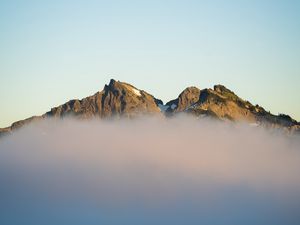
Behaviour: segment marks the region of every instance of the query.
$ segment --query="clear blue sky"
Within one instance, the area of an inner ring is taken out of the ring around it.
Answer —
[[[112,78],[130,83],[149,92],[165,101],[175,98],[186,86],[194,85],[201,88],[210,87],[218,83],[224,84],[243,98],[259,104],[274,113],[287,113],[300,121],[300,1],[276,0],[265,1],[261,0],[253,1],[161,1],[87,1],[26,1],[0,0],[0,96],[1,100],[0,127],[8,126],[14,121],[41,114],[70,99],[80,98],[93,94],[102,88]]]

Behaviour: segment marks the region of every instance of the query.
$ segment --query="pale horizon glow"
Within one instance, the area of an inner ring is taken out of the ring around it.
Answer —
[[[0,127],[5,127],[16,121],[35,115],[40,115],[71,99],[81,99],[103,89],[111,78],[129,83],[152,94],[166,102],[177,97],[182,90],[188,86],[196,86],[202,89],[211,87],[215,84],[223,84],[238,95],[254,104],[259,104],[274,114],[283,113],[288,114],[299,121],[300,117],[299,91],[300,75],[300,2],[295,0],[279,1],[264,0],[244,1],[192,1],[92,1],[57,1],[14,1],[2,0],[0,4],[0,94],[1,100]]]

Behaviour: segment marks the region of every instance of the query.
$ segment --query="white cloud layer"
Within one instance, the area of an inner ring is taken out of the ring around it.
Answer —
[[[227,124],[182,117],[168,120],[150,119],[115,121],[77,121],[73,120],[53,121],[46,121],[26,127],[0,140],[0,224],[217,224],[300,224],[300,137],[289,137],[262,129],[241,124]]]

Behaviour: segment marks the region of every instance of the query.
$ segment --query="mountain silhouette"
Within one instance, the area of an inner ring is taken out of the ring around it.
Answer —
[[[270,128],[282,129],[286,131],[300,133],[300,123],[285,114],[274,115],[267,111],[262,107],[258,105],[254,105],[238,96],[232,91],[222,85],[215,85],[213,89],[208,88],[202,89],[195,87],[189,87],[183,90],[177,98],[170,101],[165,104],[159,99],[143,90],[137,88],[130,84],[111,79],[108,85],[105,85],[103,90],[80,100],[77,99],[71,100],[59,106],[53,108],[48,112],[39,116],[35,116],[15,122],[9,127],[0,129],[0,135],[7,134],[29,123],[41,120],[47,118],[59,118],[72,117],[80,119],[84,119],[99,118],[103,119],[120,118],[134,118],[142,116],[156,116],[168,118],[181,114],[185,114],[199,118],[208,117],[223,121],[242,122],[246,122],[253,126],[262,126]]]

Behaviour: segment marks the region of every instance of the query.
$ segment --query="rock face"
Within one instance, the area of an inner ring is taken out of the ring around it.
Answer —
[[[166,112],[168,114],[173,114],[179,112],[181,112],[185,110],[190,106],[198,101],[200,96],[200,89],[199,89],[196,87],[188,87],[180,93],[179,97],[166,103],[166,106],[168,106]]]
[[[159,110],[158,103],[162,101],[157,99],[143,90],[140,90],[129,84],[122,82],[116,81],[112,79],[108,85],[106,85],[102,91],[81,100],[72,100],[64,104],[57,107],[51,109],[51,111],[47,112],[46,115],[52,117],[58,117],[73,116],[81,118],[87,118],[98,117],[102,118],[113,117],[134,117],[143,114],[149,115],[150,114],[160,113],[160,108]]]
[[[40,116],[34,116],[27,119],[15,122],[9,127],[0,129],[0,135],[7,134],[29,123],[47,118],[62,118],[71,116],[79,119],[100,118],[134,118],[143,115],[151,115],[171,117],[181,113],[185,113],[197,117],[209,117],[226,121],[242,121],[259,127],[259,125],[274,128],[278,128],[295,133],[300,133],[300,124],[289,116],[284,114],[274,115],[268,112],[263,108],[257,105],[253,105],[249,102],[242,99],[233,92],[222,85],[215,85],[213,89],[205,89],[201,90],[196,87],[189,87],[183,90],[177,98],[168,102],[164,105],[162,101],[156,98],[144,91],[124,82],[112,80],[105,86],[103,90],[98,92],[91,96],[79,100],[77,99],[71,100],[66,103],[52,109],[48,112]]]
[[[162,101],[153,97],[153,96],[142,90],[140,90],[129,84],[111,79],[108,85],[106,85],[102,91],[98,92],[91,96],[79,100],[77,99],[71,100],[57,107],[52,108],[50,111],[40,116],[34,116],[27,119],[15,122],[9,127],[0,129],[0,136],[11,132],[29,123],[37,121],[46,118],[55,118],[74,117],[79,119],[100,118],[118,118],[122,117],[129,118],[133,118],[142,115],[161,115],[161,111],[158,105],[163,105]]]
[[[202,89],[200,95],[199,100],[188,109],[187,112],[193,114],[197,116],[202,115],[208,115],[223,120],[242,121],[246,121],[251,123],[255,123],[256,121],[255,115],[253,114],[251,109],[256,108],[252,104],[239,98],[236,94],[225,87],[221,85],[215,85],[213,90],[211,89]]]
[[[284,128],[292,131],[296,131],[299,129],[298,122],[287,115],[282,114],[278,115],[274,115],[267,111],[259,105],[253,105],[248,101],[246,101],[237,96],[236,94],[222,85],[215,85],[213,89],[205,89],[201,90],[199,100],[186,109],[186,112],[196,116],[208,116],[216,118],[220,120],[240,121],[247,122],[254,125],[261,125],[266,127],[277,128]]]

